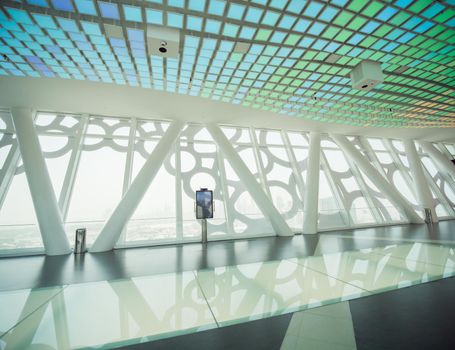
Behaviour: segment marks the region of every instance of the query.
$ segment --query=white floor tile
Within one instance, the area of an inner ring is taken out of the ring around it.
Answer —
[[[289,339],[283,344],[283,348],[292,348],[296,346],[307,346],[317,349],[335,349],[333,343],[341,349],[350,349],[353,345],[344,337],[341,342],[318,333],[323,323],[331,319],[334,336],[340,332],[345,335],[346,313],[334,308],[314,308],[322,305],[326,305],[384,291],[455,275],[454,248],[418,243],[331,254],[306,258],[239,265],[192,272],[174,273],[121,280],[97,282],[43,289],[0,292],[0,349],[24,349],[42,347],[64,349],[94,346],[98,347],[129,344],[207,329],[230,324],[312,308],[306,311],[308,320],[295,320],[289,330]],[[302,337],[299,331],[304,323],[306,336]]]
[[[399,288],[455,275],[455,267],[437,265],[430,263],[407,258],[403,255],[399,258],[393,257],[391,252],[386,253],[389,255],[382,255],[378,253],[378,249],[369,249],[360,251],[326,254],[319,257],[313,257],[298,259],[289,259],[294,262],[343,281],[369,291],[374,292],[380,292]],[[381,250],[381,252],[387,252],[387,250]]]
[[[26,289],[10,291],[4,291],[0,292],[0,336],[6,332],[52,298],[54,296],[62,290],[62,287],[49,287],[51,288],[30,289]]]
[[[129,279],[72,285],[67,287],[59,296],[39,309],[1,339],[7,344],[6,349],[26,349],[41,344],[60,349],[94,346],[113,343],[120,344],[136,343],[166,336],[216,327],[216,324],[205,301],[202,297],[192,272],[179,273]]]
[[[373,253],[377,253],[383,255],[389,255],[393,257],[410,261],[419,261],[429,263],[446,267],[450,269],[455,267],[455,249],[452,247],[436,244],[416,243],[410,244],[394,245],[382,248],[377,248],[372,250]]]
[[[276,315],[321,305],[342,300],[346,300],[365,295],[365,291],[299,265],[284,260],[275,262],[257,263],[217,268],[210,270],[198,271],[197,277],[218,322],[223,325]]]

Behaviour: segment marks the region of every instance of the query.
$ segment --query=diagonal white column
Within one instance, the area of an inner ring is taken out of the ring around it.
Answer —
[[[421,161],[417,153],[414,142],[413,140],[407,139],[408,140],[403,140],[403,142],[406,154],[409,161],[410,168],[413,181],[414,190],[417,195],[418,200],[420,205],[424,208],[429,208],[432,214],[433,222],[438,222],[438,218],[436,213],[432,195],[428,184],[425,177]]]
[[[317,233],[318,223],[319,176],[320,170],[320,140],[321,138],[320,133],[311,132],[309,136],[309,150],[307,171],[305,185],[306,183],[306,190],[304,196],[303,225],[303,234],[313,234]]]
[[[334,140],[347,156],[352,158],[352,159],[357,165],[370,179],[377,187],[381,191],[394,203],[402,208],[411,223],[423,223],[423,221],[417,214],[412,207],[400,193],[385,179],[355,147],[345,136],[331,134],[331,138]]]
[[[424,141],[418,141],[422,148],[430,157],[434,161],[441,172],[448,174],[455,180],[455,165],[442,153],[433,145],[431,143]]]
[[[45,249],[46,255],[56,255],[67,254],[71,252],[70,246],[64,228],[62,219],[53,187],[49,175],[41,149],[38,137],[33,122],[32,110],[30,108],[16,107],[11,109],[14,125],[21,154],[27,179],[43,242]]]
[[[232,146],[227,138],[217,125],[209,124],[205,126],[210,133],[220,150],[229,162],[237,174],[239,178],[243,181],[252,197],[262,212],[270,221],[276,234],[280,236],[291,236],[294,234],[281,215],[271,202],[263,190],[240,157]]]
[[[117,206],[105,224],[102,230],[89,250],[92,252],[101,252],[108,251],[113,249],[125,225],[136,209],[160,168],[165,158],[172,149],[173,145],[183,128],[184,123],[180,121],[174,121],[169,127],[143,166]],[[158,197],[156,200],[159,201]]]

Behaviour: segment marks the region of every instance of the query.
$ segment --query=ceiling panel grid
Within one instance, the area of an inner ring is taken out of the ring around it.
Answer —
[[[132,0],[3,0],[0,7],[0,76],[31,76],[95,81],[148,88],[206,98],[301,118],[359,126],[400,127],[455,127],[455,30],[455,1],[405,0],[388,1],[336,0],[326,2],[295,0],[150,0],[146,1]],[[178,56],[165,58],[153,52],[147,44],[147,25],[170,28],[179,31],[180,47]],[[380,62],[384,73],[384,82],[371,91],[354,90],[351,86],[349,72],[360,62],[367,59]]]

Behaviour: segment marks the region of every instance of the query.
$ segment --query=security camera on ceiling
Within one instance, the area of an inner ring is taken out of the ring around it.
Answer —
[[[180,33],[179,30],[158,26],[151,25],[147,25],[147,42],[148,50],[150,55],[155,55],[165,57],[170,57],[177,58],[179,54]]]
[[[358,90],[369,91],[379,84],[383,82],[383,75],[380,63],[375,61],[367,60],[363,60],[350,72],[351,82],[353,88]]]

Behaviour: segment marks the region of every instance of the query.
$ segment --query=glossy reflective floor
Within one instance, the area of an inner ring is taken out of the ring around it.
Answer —
[[[176,349],[195,350],[207,349],[226,350],[266,350],[291,349],[300,350],[304,349],[315,350],[378,350],[455,349],[455,336],[452,319],[455,312],[455,276],[416,285],[409,288],[402,288],[346,301],[290,313],[179,336],[125,346],[129,350],[172,350]]]
[[[334,312],[342,312],[344,301],[448,277],[455,275],[455,250],[451,245],[401,242],[382,242],[381,246],[301,256],[296,255],[276,260],[223,266],[211,266],[200,269],[152,275],[19,290],[5,290],[0,293],[0,349],[23,349],[39,347],[49,349],[58,349],[92,347],[111,347],[138,343],[188,333],[309,309],[326,305],[334,305]],[[295,344],[317,341],[315,335],[324,338],[324,334],[313,334],[313,339],[298,339],[292,335],[308,317],[295,312],[287,343],[282,348],[297,348]],[[353,345],[347,330],[339,348]],[[335,321],[331,327],[337,328]]]
[[[57,286],[69,284],[127,278],[174,272],[190,271],[249,263],[281,260],[291,258],[301,258],[336,252],[352,251],[367,248],[383,247],[387,245],[417,242],[455,245],[455,220],[439,222],[431,231],[426,225],[403,225],[328,232],[315,235],[297,235],[293,237],[272,237],[243,240],[209,242],[208,246],[197,243],[178,245],[161,246],[127,249],[118,249],[110,252],[77,256],[72,255],[58,256],[34,256],[11,258],[0,258],[0,291]]]

